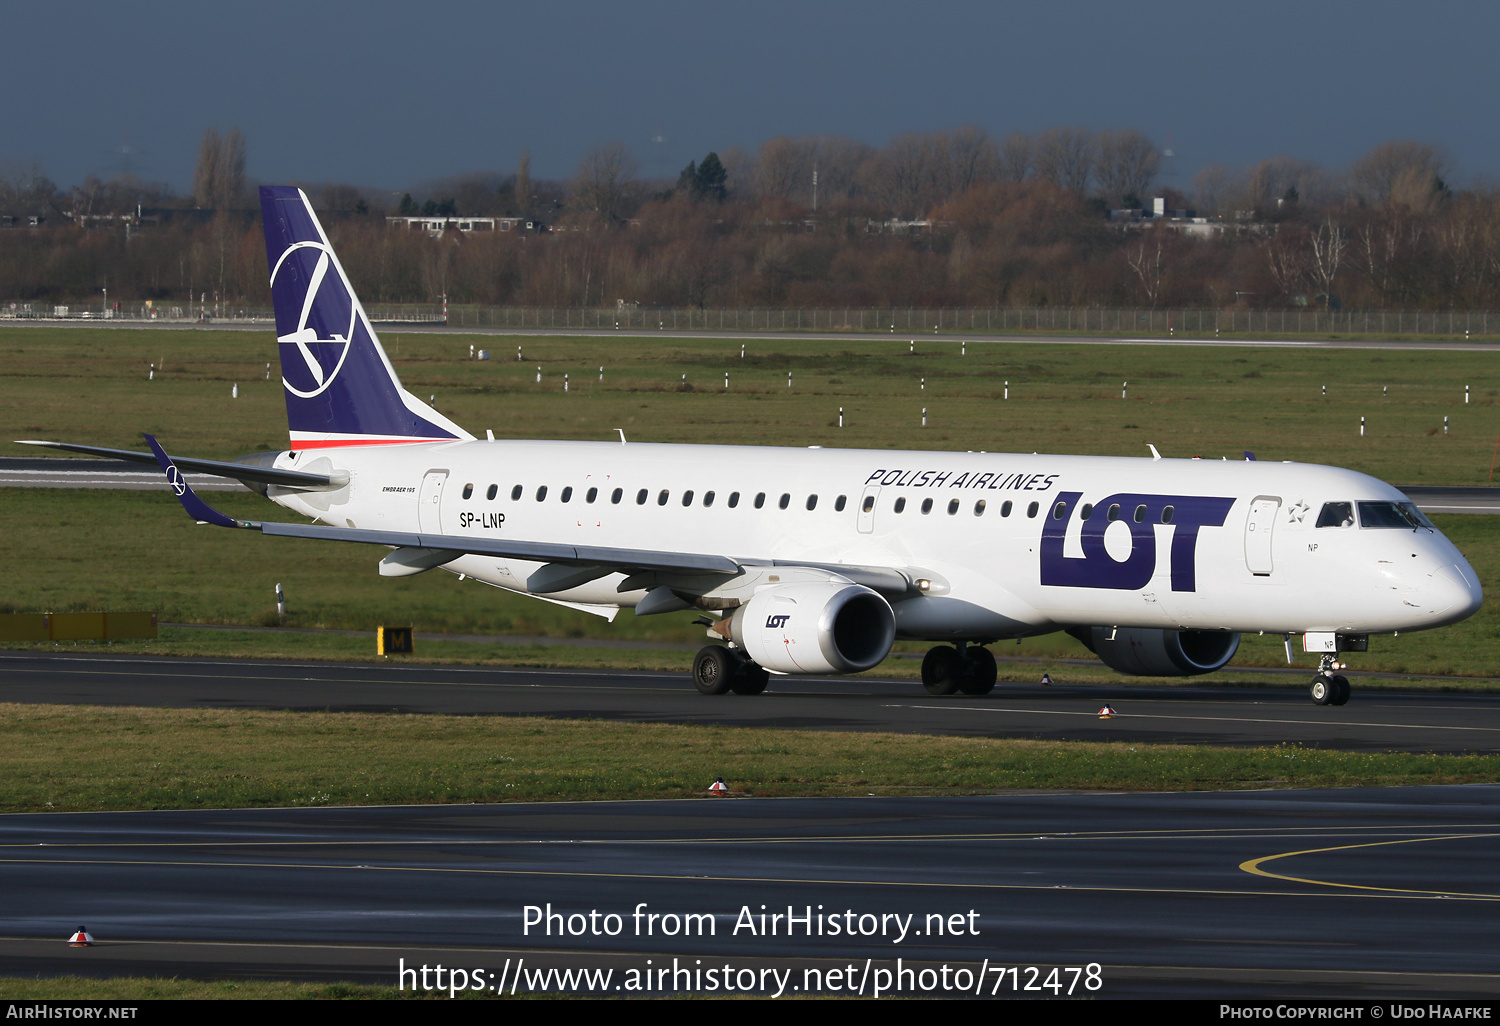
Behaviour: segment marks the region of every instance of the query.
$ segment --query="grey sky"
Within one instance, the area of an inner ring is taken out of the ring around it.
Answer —
[[[120,146],[128,139],[135,173],[186,188],[204,128],[244,131],[250,176],[265,181],[339,181],[398,189],[424,180],[476,171],[513,171],[521,151],[531,150],[534,177],[568,177],[583,153],[603,141],[622,140],[636,152],[643,174],[667,176],[711,149],[756,145],[773,135],[837,134],[880,145],[896,134],[975,124],[996,135],[1065,125],[1139,129],[1176,151],[1167,179],[1184,186],[1205,162],[1237,166],[1284,153],[1339,169],[1380,141],[1403,137],[1438,143],[1453,156],[1456,182],[1500,176],[1500,139],[1493,130],[1494,56],[1500,5],[1484,2],[1261,2],[1250,4],[1086,0],[1016,3],[958,0],[724,4],[706,2],[555,0],[539,4],[366,0],[362,3],[126,4],[64,0],[9,10],[0,86],[8,100],[0,134],[0,160],[33,159],[60,185],[121,170]]]

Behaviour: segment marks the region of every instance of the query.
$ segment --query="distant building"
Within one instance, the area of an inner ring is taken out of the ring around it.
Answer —
[[[551,230],[549,226],[533,219],[521,217],[474,217],[434,215],[430,216],[386,216],[387,225],[407,230],[421,230],[434,237],[440,236],[450,229],[466,234],[491,231],[508,232],[543,232]]]

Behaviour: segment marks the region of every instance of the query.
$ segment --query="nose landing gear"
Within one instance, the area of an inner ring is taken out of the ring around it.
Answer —
[[[1310,690],[1311,697],[1316,704],[1342,706],[1349,700],[1351,692],[1350,684],[1345,676],[1332,672],[1339,668],[1333,654],[1322,655],[1318,674],[1311,683]]]

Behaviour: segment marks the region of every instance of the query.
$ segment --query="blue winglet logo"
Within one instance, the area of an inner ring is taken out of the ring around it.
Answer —
[[[143,435],[165,474],[170,487],[186,511],[197,521],[223,527],[244,527],[249,525],[233,519],[209,506],[194,493],[179,469],[151,434]]]

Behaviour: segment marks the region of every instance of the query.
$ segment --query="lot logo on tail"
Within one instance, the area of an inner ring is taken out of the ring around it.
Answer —
[[[1040,583],[1046,585],[1119,590],[1144,589],[1156,572],[1158,559],[1156,525],[1169,524],[1172,531],[1170,554],[1171,589],[1175,592],[1196,591],[1196,545],[1200,528],[1222,526],[1234,502],[1234,498],[1153,494],[1119,493],[1105,497],[1094,504],[1091,517],[1082,521],[1078,536],[1083,556],[1065,555],[1066,534],[1081,492],[1063,492],[1046,515],[1040,551]],[[1128,530],[1130,545],[1128,556],[1118,561],[1106,548],[1105,532],[1118,524]],[[1112,521],[1108,513],[1113,507],[1118,517]]]
[[[339,274],[329,274],[333,258],[330,248],[320,241],[302,241],[294,244],[281,254],[271,272],[271,287],[283,297],[302,295],[294,331],[279,337],[284,386],[296,396],[309,399],[318,396],[332,384],[347,359],[357,325],[356,306]]]

